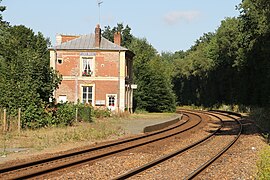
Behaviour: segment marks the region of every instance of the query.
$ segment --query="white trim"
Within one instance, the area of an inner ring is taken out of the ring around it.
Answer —
[[[83,97],[83,87],[86,86],[92,86],[92,104],[90,105],[94,106],[95,104],[95,84],[80,84],[80,103],[82,103]]]
[[[68,101],[67,96],[68,95],[59,95],[58,98],[58,102],[60,103],[66,103]],[[62,101],[63,102],[61,102],[61,101]]]
[[[92,70],[92,74],[91,77],[95,77],[95,56],[80,56],[80,63],[79,61],[80,65],[80,71],[79,76],[82,77],[83,67],[83,58],[87,58],[92,59],[92,68],[91,66]],[[89,78],[88,76],[87,78]]]
[[[119,81],[119,77],[87,77],[81,76],[83,77],[78,77],[78,80],[82,80],[87,81],[87,80],[94,81]],[[73,80],[74,82],[75,78],[74,76],[73,76],[62,76],[63,80]]]
[[[122,113],[125,109],[125,62],[126,64],[125,52],[120,52],[119,57],[119,68],[120,66],[119,71],[119,98],[118,96],[119,100],[118,101],[119,103],[118,108],[119,106],[119,111],[122,111]]]

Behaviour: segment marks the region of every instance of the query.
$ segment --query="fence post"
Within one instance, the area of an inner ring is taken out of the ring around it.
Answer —
[[[21,128],[21,108],[19,108],[18,111],[18,131],[20,134]]]
[[[3,129],[4,133],[7,129],[6,130],[7,125],[7,121],[6,117],[7,119],[6,113],[6,109],[4,109],[3,123]]]

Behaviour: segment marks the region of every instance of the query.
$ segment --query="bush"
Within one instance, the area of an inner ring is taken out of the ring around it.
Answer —
[[[27,107],[27,108],[22,114],[22,127],[25,128],[29,128],[34,129],[46,126],[47,124],[46,115],[45,110],[33,104],[32,104]]]
[[[110,117],[111,115],[111,111],[108,109],[103,109],[99,108],[101,109],[94,109],[93,114],[94,117],[97,118],[101,118]]]
[[[82,104],[78,104],[80,105],[77,105],[78,111],[78,121],[92,122],[92,114],[93,108],[91,106],[87,106]]]
[[[73,103],[63,103],[65,104],[60,104],[58,105],[56,113],[56,117],[52,117],[55,118],[55,122],[53,122],[57,125],[65,125],[63,126],[71,125],[75,122],[76,110],[76,109]]]

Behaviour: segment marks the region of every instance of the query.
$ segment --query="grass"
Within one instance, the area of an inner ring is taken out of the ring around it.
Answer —
[[[39,151],[43,150],[47,148],[56,147],[60,145],[71,143],[82,142],[93,142],[118,137],[124,135],[124,130],[122,126],[123,122],[140,119],[148,120],[153,119],[164,119],[169,118],[175,115],[174,113],[145,113],[141,114],[138,114],[115,116],[108,118],[98,119],[94,119],[94,122],[90,123],[84,122],[77,122],[74,126],[68,127],[55,127],[45,128],[34,130],[24,130],[19,133],[15,131],[8,132],[0,134],[0,149],[2,149],[2,152],[0,151],[1,154],[7,154],[6,148],[30,148]]]
[[[258,171],[257,175],[257,179],[263,180],[267,180],[270,179],[270,146],[265,147],[263,150],[262,150],[260,154],[260,158],[258,162],[257,163]]]
[[[121,128],[117,125],[116,120],[112,120],[108,121],[104,120],[97,120],[93,123],[89,123],[81,122],[83,123],[78,123],[71,127],[65,127],[59,128],[55,127],[51,128],[44,128],[36,130],[25,130],[20,133],[14,132],[8,132],[4,134],[1,134],[0,139],[0,147],[5,151],[6,148],[33,148],[37,150],[41,150],[52,147],[62,144],[75,142],[86,141],[92,141],[106,139],[112,136],[117,136],[121,135]]]

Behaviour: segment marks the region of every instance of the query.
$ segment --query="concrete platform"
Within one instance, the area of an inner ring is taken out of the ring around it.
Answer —
[[[159,130],[163,128],[165,128],[181,120],[182,115],[178,114],[177,114],[167,119],[161,119],[141,120],[135,120],[127,121],[122,124],[122,128],[128,133],[133,134],[137,134],[154,131]]]

